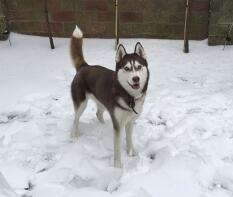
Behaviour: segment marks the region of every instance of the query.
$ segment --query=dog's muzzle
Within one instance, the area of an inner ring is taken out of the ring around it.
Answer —
[[[131,84],[128,82],[128,83],[131,87],[132,88],[136,90],[140,88],[140,86],[139,82]]]

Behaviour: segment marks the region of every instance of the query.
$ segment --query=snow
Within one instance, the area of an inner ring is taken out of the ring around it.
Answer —
[[[2,174],[0,172],[0,197],[17,197],[17,195],[12,189],[7,182]]]
[[[124,136],[122,136],[122,155],[123,169],[113,168],[112,126],[108,113],[104,114],[106,124],[100,124],[95,117],[95,106],[93,102],[89,102],[87,109],[81,118],[80,128],[81,136],[79,140],[70,139],[70,133],[74,117],[72,104],[70,96],[70,84],[75,73],[69,54],[69,39],[54,38],[56,50],[49,50],[49,42],[47,38],[11,34],[12,46],[6,41],[0,43],[0,174],[0,197],[7,197],[19,196],[48,197],[52,196],[61,197],[87,196],[100,197],[157,197],[228,197],[233,196],[233,57],[233,47],[228,45],[223,52],[222,46],[208,47],[206,41],[190,41],[190,54],[183,54],[182,49],[182,41],[170,40],[136,39],[125,39],[121,40],[129,52],[133,51],[135,43],[139,40],[145,49],[149,64],[150,76],[149,88],[142,115],[136,122],[134,132],[135,145],[139,153],[138,157],[127,157]],[[84,39],[84,55],[89,64],[100,64],[114,70],[114,39]]]

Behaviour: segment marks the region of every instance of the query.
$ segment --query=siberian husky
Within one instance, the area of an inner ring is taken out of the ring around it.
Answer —
[[[138,42],[135,46],[134,53],[127,53],[123,45],[119,44],[116,54],[116,67],[115,72],[104,67],[97,65],[89,66],[84,59],[82,48],[83,38],[83,32],[76,26],[71,38],[71,57],[77,72],[71,84],[71,93],[74,106],[75,114],[74,127],[71,133],[72,137],[79,137],[79,120],[86,107],[89,98],[93,99],[96,102],[97,108],[96,116],[100,122],[104,122],[103,117],[103,112],[107,110],[112,120],[114,137],[114,167],[122,167],[121,158],[121,142],[120,138],[122,129],[125,128],[126,138],[127,154],[133,156],[137,154],[134,148],[132,140],[133,125],[135,121],[141,113],[147,89],[149,77],[149,71],[145,53],[142,45]]]

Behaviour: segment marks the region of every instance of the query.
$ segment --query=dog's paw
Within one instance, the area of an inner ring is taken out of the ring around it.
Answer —
[[[122,168],[123,166],[121,162],[119,161],[114,161],[114,167],[117,168]]]
[[[133,149],[128,150],[127,152],[128,156],[133,156],[131,157],[138,156],[138,151],[133,148]]]
[[[106,122],[104,121],[103,117],[100,118],[98,117],[99,122],[103,124]]]
[[[80,134],[78,130],[72,130],[72,131],[70,135],[71,138],[79,138]]]
[[[99,120],[100,123],[104,124],[105,122],[103,116],[103,114],[97,111],[96,115],[98,120]]]

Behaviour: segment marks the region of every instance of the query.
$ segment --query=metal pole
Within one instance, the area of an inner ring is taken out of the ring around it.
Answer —
[[[52,49],[56,48],[54,46],[52,35],[51,28],[50,26],[48,13],[47,0],[44,0],[44,8],[46,20],[48,30],[48,34],[51,48]]]
[[[189,45],[188,30],[189,14],[190,4],[190,0],[187,0],[186,3],[186,9],[185,18],[184,33],[184,45],[183,52],[185,53],[189,53]]]
[[[118,0],[115,0],[115,36],[116,40],[115,45],[115,49],[117,49],[119,42],[119,20],[118,5]]]

